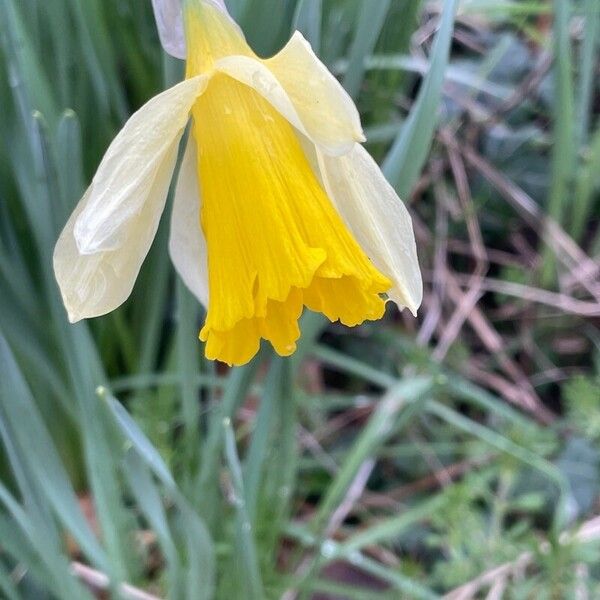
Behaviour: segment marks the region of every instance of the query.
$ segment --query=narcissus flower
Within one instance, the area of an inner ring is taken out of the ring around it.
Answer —
[[[131,117],[107,151],[92,182],[61,233],[54,254],[54,269],[71,322],[111,312],[127,299],[156,232],[176,162],[180,140],[190,117],[192,124],[175,191],[169,249],[174,266],[189,289],[207,308],[206,320],[200,332],[208,358],[235,364],[244,364],[256,354],[261,338],[267,339],[281,356],[293,353],[300,335],[298,320],[305,306],[349,326],[382,317],[387,298],[415,313],[422,299],[422,285],[409,213],[361,144],[364,140],[357,110],[348,95],[315,55],[306,40],[297,32],[278,54],[268,59],[257,58],[220,1],[186,0],[183,9],[187,57],[186,80],[156,96]],[[186,52],[179,32],[178,2],[153,0],[165,49],[181,56]]]

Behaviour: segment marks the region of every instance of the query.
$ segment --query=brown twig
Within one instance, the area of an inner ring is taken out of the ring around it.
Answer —
[[[470,242],[475,260],[475,267],[469,278],[468,291],[455,304],[455,310],[445,327],[432,356],[436,360],[441,361],[446,355],[450,347],[458,336],[468,316],[481,297],[481,283],[488,267],[488,261],[486,252],[471,196],[466,170],[462,159],[455,146],[449,143],[451,139],[450,131],[446,128],[440,132],[440,137],[446,144],[450,164],[466,224]]]
[[[110,590],[111,584],[109,577],[104,573],[74,560],[71,564],[71,572],[94,592],[104,592]],[[119,586],[119,594],[124,598],[128,600],[161,600],[161,598],[125,583]]]
[[[370,495],[364,498],[363,503],[367,506],[373,507],[382,505],[386,498],[387,502],[386,506],[396,506],[397,503],[418,493],[427,491],[441,486],[442,476],[441,472],[434,472],[409,484],[404,485],[387,491],[383,498],[379,495],[374,497]],[[461,477],[466,473],[489,462],[495,455],[490,454],[474,458],[466,459],[456,463],[443,467],[443,476],[449,482],[455,481]]]
[[[562,293],[558,293],[513,282],[490,278],[486,278],[481,280],[481,286],[483,290],[514,296],[521,299],[538,303],[553,307],[569,313],[584,317],[595,317],[600,316],[600,303],[582,301]],[[462,284],[471,287],[471,278],[460,274],[455,274],[456,279]]]
[[[376,463],[374,459],[368,459],[362,463],[343,500],[333,513],[325,530],[325,535],[330,536],[337,530],[351,512],[356,504],[362,496],[370,476]]]
[[[441,200],[442,191],[437,183],[434,187],[436,198],[436,212],[434,266],[432,286],[432,292],[429,296],[430,301],[422,324],[417,336],[417,343],[421,345],[428,344],[441,319],[444,296],[444,285],[446,278],[446,269],[448,221],[446,208],[444,204]]]
[[[536,69],[532,70],[529,74],[506,100],[498,107],[493,116],[494,120],[497,120],[508,112],[520,105],[540,84],[549,70],[552,64],[553,58],[552,54],[546,54],[542,56]]]
[[[517,396],[504,396],[509,400],[536,417],[541,423],[548,424],[554,421],[555,417],[543,404],[529,381],[518,365],[509,357],[505,350],[502,338],[494,328],[481,310],[475,306],[468,315],[467,321],[479,337],[489,352],[493,354],[502,369],[516,384]],[[462,297],[462,292],[455,276],[449,273],[448,278],[448,293],[458,303]]]
[[[517,267],[523,267],[523,263],[519,260],[519,256],[506,251],[493,248],[486,247],[486,252],[488,260],[492,263],[504,266]],[[448,239],[448,249],[451,253],[474,258],[472,245],[464,240],[456,239]]]
[[[474,150],[453,140],[448,141],[457,147],[468,163],[474,168],[497,189],[500,193],[544,240],[550,246],[556,248],[557,259],[565,265],[577,278],[578,283],[593,296],[596,301],[600,303],[600,293],[598,289],[598,279],[600,275],[600,265],[593,261],[560,226],[557,222],[546,215],[539,207],[531,197],[499,171]]]
[[[477,366],[474,361],[470,361],[465,368],[465,374],[475,382],[481,384],[494,391],[505,399],[528,412],[533,412],[529,405],[529,399],[523,393],[522,389],[517,385],[502,376],[487,369],[482,369]],[[538,416],[538,420],[544,423],[547,421],[551,422],[555,419],[553,415],[546,417],[545,414],[548,410],[543,407],[543,417]],[[540,411],[537,407],[535,410]]]

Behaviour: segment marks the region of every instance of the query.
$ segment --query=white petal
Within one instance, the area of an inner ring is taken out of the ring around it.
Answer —
[[[179,59],[186,59],[186,53],[185,31],[183,21],[181,0],[152,0],[152,4],[160,40],[165,52]]]
[[[200,224],[200,215],[201,199],[197,176],[197,154],[195,141],[190,137],[181,166],[177,183],[171,220],[171,227],[169,243],[169,252],[174,265],[185,285],[204,306],[208,306],[207,252],[205,239]]]
[[[300,33],[296,32],[286,46],[276,56],[263,61],[245,56],[231,56],[218,60],[214,68],[253,88],[264,97],[294,126],[327,154],[337,156],[349,152],[357,141],[364,141],[358,112],[353,102],[340,84],[319,60],[308,43]]]
[[[189,112],[194,102],[206,86],[206,78],[199,76],[185,81],[155,96],[131,117],[111,144],[102,160],[90,187],[88,200],[74,223],[74,235],[80,254],[88,254],[117,249],[123,245],[131,227],[131,221],[137,220],[153,190],[153,185],[157,172],[162,168],[163,164],[177,148],[177,144],[187,123]]]
[[[152,0],[152,4],[160,40],[165,51],[176,58],[185,59],[187,54],[183,16],[182,4],[184,0]],[[224,0],[205,0],[206,2],[215,6],[227,14],[228,14]]]
[[[74,228],[76,221],[89,204],[93,191],[91,186],[77,206],[58,239],[53,256],[54,270],[68,315],[71,322],[108,313],[116,308],[126,300],[130,294],[142,263],[153,241],[164,205],[177,155],[178,143],[173,141],[160,167],[153,177],[148,192],[146,201],[136,218],[129,221],[121,245],[113,250],[101,251],[91,254],[80,254],[74,236]]]
[[[335,206],[358,242],[377,268],[392,280],[394,285],[388,296],[401,308],[406,307],[415,315],[422,300],[423,287],[417,256],[415,239],[410,214],[373,159],[363,147],[357,144],[348,155],[336,159],[319,153],[321,172],[326,189]]]
[[[287,92],[308,129],[320,130],[320,135],[331,139],[332,144],[336,145],[337,140],[351,139],[356,142],[365,142],[358,111],[352,99],[337,80],[315,54],[310,44],[297,30],[283,49],[277,54],[265,62]]]

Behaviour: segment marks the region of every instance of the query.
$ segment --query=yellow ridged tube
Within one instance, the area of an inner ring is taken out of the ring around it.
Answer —
[[[198,150],[198,177],[201,201],[201,224],[207,244],[209,296],[207,318],[199,336],[206,344],[206,356],[234,365],[244,364],[257,353],[261,338],[268,340],[280,356],[293,353],[300,335],[298,321],[304,306],[350,326],[383,316],[385,300],[382,295],[392,286],[391,282],[375,268],[351,234],[334,208],[305,155],[296,130],[258,92],[224,74],[216,73],[192,108],[192,134]],[[227,54],[250,55],[251,51],[233,24],[211,7],[200,3],[186,8],[188,51],[187,78],[209,72],[216,59]]]

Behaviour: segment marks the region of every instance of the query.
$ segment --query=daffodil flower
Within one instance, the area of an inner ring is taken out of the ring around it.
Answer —
[[[350,98],[317,57],[299,32],[273,58],[261,59],[252,50],[220,0],[185,0],[181,10],[177,0],[153,0],[163,44],[168,51],[187,58],[185,80],[153,98],[132,116],[109,147],[92,182],[62,231],[54,253],[54,269],[71,322],[108,313],[126,301],[156,232],[176,162],[179,144],[191,115],[192,126],[176,184],[169,242],[170,257],[185,284],[208,310],[200,334],[207,357],[236,365],[246,363],[257,353],[261,338],[268,340],[280,355],[292,354],[300,335],[298,320],[304,307],[351,326],[382,317],[387,298],[415,313],[422,299],[422,285],[410,215],[365,149],[359,114]]]

